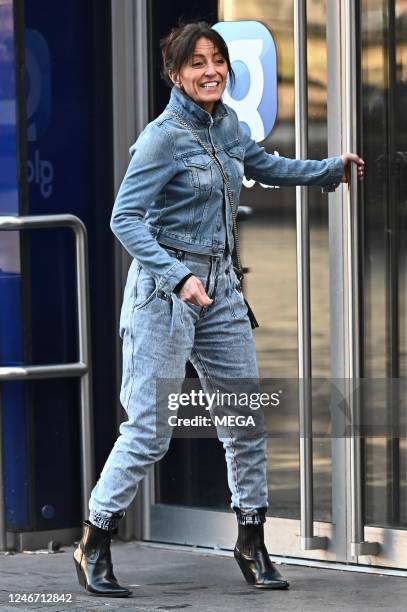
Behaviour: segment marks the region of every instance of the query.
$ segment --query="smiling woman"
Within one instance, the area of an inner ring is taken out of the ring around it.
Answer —
[[[162,42],[162,50],[164,62],[163,76],[170,85],[175,84],[187,95],[209,113],[213,112],[214,105],[221,97],[226,86],[228,73],[232,84],[234,84],[235,76],[229,58],[228,50],[224,40],[216,31],[210,28],[198,28],[198,24],[188,24],[173,30]]]
[[[171,80],[196,102],[202,106],[207,112],[212,113],[214,104],[219,98],[223,94],[226,84],[228,69],[225,59],[212,41],[202,37],[196,42],[195,52],[193,56],[186,65],[182,67],[179,73],[170,73]]]
[[[236,112],[221,100],[229,73],[233,87],[234,77],[225,40],[208,23],[199,22],[184,25],[172,31],[163,42],[164,77],[172,88],[169,102],[161,115],[148,124],[130,150],[132,158],[118,193],[112,213],[111,229],[137,263],[130,267],[122,306],[121,331],[123,342],[123,375],[120,399],[129,419],[120,425],[120,434],[89,500],[89,520],[85,522],[83,536],[74,556],[79,581],[89,593],[114,597],[130,595],[130,591],[118,583],[112,572],[108,533],[115,529],[135,495],[148,467],[162,458],[167,453],[175,424],[160,418],[167,413],[164,393],[157,393],[157,382],[162,376],[173,381],[176,394],[181,392],[186,363],[190,361],[198,374],[202,389],[209,394],[223,379],[246,381],[245,394],[259,394],[259,375],[252,329],[256,322],[242,293],[242,273],[239,255],[236,219],[243,176],[270,185],[318,185],[331,192],[339,185],[343,175],[344,159],[338,156],[322,160],[300,160],[271,155],[242,129]],[[289,585],[272,563],[264,543],[264,524],[268,507],[267,454],[263,406],[256,413],[260,427],[255,435],[246,436],[238,421],[226,433],[216,430],[225,452],[231,498],[230,508],[236,513],[238,533],[234,556],[247,582],[258,589],[286,589]],[[239,406],[234,401],[232,418],[238,414]],[[96,565],[94,559],[95,550],[99,555]]]

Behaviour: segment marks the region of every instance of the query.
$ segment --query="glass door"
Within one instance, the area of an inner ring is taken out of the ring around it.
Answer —
[[[365,505],[366,535],[381,542],[381,553],[377,563],[407,568],[407,443],[405,421],[404,389],[407,372],[406,281],[407,183],[406,179],[407,157],[407,120],[405,109],[407,98],[407,3],[403,0],[364,0],[361,4],[362,121],[364,155],[368,169],[364,189],[363,295],[364,329],[363,358],[363,377],[370,379],[387,381],[386,392],[374,394],[371,410],[385,410],[388,429],[366,439],[364,451],[365,473]]]
[[[407,442],[401,398],[407,360],[404,257],[407,188],[406,173],[406,117],[403,111],[407,88],[407,2],[403,0],[343,0],[337,3],[315,0],[307,2],[308,157],[318,159],[356,149],[366,160],[366,178],[363,185],[344,186],[328,197],[315,188],[308,189],[310,236],[310,289],[312,376],[316,387],[312,399],[313,451],[313,535],[327,537],[326,548],[304,549],[301,545],[300,442],[299,430],[298,399],[285,404],[285,413],[269,422],[268,455],[269,506],[265,531],[270,554],[407,569]],[[244,264],[250,268],[245,291],[262,326],[254,332],[261,378],[284,380],[287,386],[298,380],[298,344],[296,234],[296,196],[294,188],[277,189],[245,181],[240,203],[253,209],[250,218],[241,225]],[[147,498],[150,511],[145,539],[228,548],[233,548],[236,527],[230,508],[223,449],[216,439],[174,439],[166,457],[155,467]],[[236,0],[218,3],[218,21],[259,21],[272,33],[277,55],[277,118],[262,142],[268,152],[295,158],[294,71],[294,0],[253,1]],[[336,380],[343,385],[363,379],[371,393],[362,406],[367,416],[385,414],[385,426],[360,437],[334,429],[347,423],[348,412],[333,402],[330,393]]]
[[[75,214],[85,223],[88,237],[92,341],[93,399],[98,408],[95,420],[96,464],[101,467],[113,441],[114,429],[112,406],[115,396],[115,382],[112,366],[114,322],[114,295],[105,289],[113,279],[113,243],[109,225],[112,201],[111,85],[110,4],[75,1],[60,4],[47,0],[37,3],[18,0],[0,0],[0,216]],[[52,539],[69,540],[81,519],[80,470],[80,408],[78,380],[62,377],[51,380],[27,377],[23,380],[5,381],[0,391],[3,423],[3,444],[6,517],[2,522],[13,534],[13,546],[30,548],[35,534],[35,544]],[[8,231],[0,230],[0,368],[72,363],[77,360],[75,245],[66,228]],[[64,474],[64,478],[55,478],[55,474]]]

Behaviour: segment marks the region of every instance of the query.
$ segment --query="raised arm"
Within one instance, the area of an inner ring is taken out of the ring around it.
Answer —
[[[130,150],[132,157],[114,203],[111,220],[111,229],[132,257],[137,259],[140,263],[156,280],[158,288],[162,289],[165,293],[170,294],[178,284],[190,271],[182,262],[171,257],[158,243],[144,223],[143,219],[148,208],[175,174],[176,168],[172,152],[172,144],[170,137],[162,126],[152,123],[146,127]]]

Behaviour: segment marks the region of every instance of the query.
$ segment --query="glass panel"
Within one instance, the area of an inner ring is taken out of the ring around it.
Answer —
[[[84,3],[79,0],[63,3],[45,0],[40,3],[0,0],[0,215],[17,215],[19,204],[17,178],[17,126],[22,111],[27,115],[27,131],[29,202],[23,202],[24,214],[75,213],[85,222],[88,231],[91,294],[93,394],[98,416],[95,420],[96,474],[100,470],[113,443],[115,416],[112,407],[116,400],[111,356],[114,351],[114,292],[110,290],[114,274],[113,240],[109,225],[112,202],[112,129],[110,7],[109,3]],[[80,483],[78,479],[79,419],[78,380],[64,379],[59,381],[12,382],[2,385],[7,522],[14,529],[39,529],[71,527],[78,524],[80,517]],[[0,231],[0,366],[11,365],[72,362],[77,359],[75,325],[76,317],[74,246],[71,231],[47,229],[23,232],[20,245],[20,233]],[[27,98],[23,101],[16,90],[14,48],[25,55],[25,83]],[[55,480],[54,474],[63,472],[67,478]]]
[[[15,27],[12,0],[3,0],[0,4],[0,215],[10,215],[15,216],[19,214],[19,201],[17,171],[18,106],[15,78],[16,71],[15,46]],[[24,397],[24,388],[21,382],[14,381],[2,384],[0,389],[2,406],[4,455],[4,470],[7,524],[13,528],[27,525],[29,509],[27,493],[28,487],[26,466],[28,462],[27,440],[28,418]],[[2,230],[0,234],[0,367],[21,365],[24,363],[21,312],[22,283],[21,278],[20,239],[19,232],[11,232]]]
[[[261,327],[254,333],[261,376],[268,377],[294,378],[298,377],[296,234],[295,188],[268,189],[257,184],[242,190],[241,203],[253,209],[252,218],[241,227],[244,262],[251,270],[247,277],[247,293]],[[294,71],[294,43],[293,2],[279,0],[247,3],[241,0],[223,3],[220,19],[257,19],[266,25],[271,31],[277,47],[278,69],[278,113],[275,127],[263,143],[267,151],[295,158]],[[311,247],[312,373],[318,378],[329,377],[329,271],[327,198],[319,189],[309,188]],[[326,21],[324,0],[307,2],[308,38],[309,158],[321,159],[327,156],[326,103],[327,74],[326,69]],[[271,437],[268,444],[269,465],[270,515],[299,519],[299,447],[296,441]],[[314,440],[314,463],[315,517],[320,520],[330,520],[330,440]]]
[[[14,71],[15,67],[14,52],[14,33],[13,4],[12,0],[0,2],[0,214],[16,214],[18,210],[17,171],[16,153],[17,147],[17,115]]]
[[[261,377],[271,378],[298,378],[297,341],[296,215],[295,188],[272,188],[245,180],[240,203],[252,207],[252,216],[240,226],[243,264],[250,268],[246,284],[246,293],[261,326],[254,333]],[[215,440],[177,440],[172,441],[170,451],[156,470],[157,492],[156,501],[229,510],[230,501],[225,471],[222,446]],[[268,152],[295,158],[293,7],[293,0],[256,0],[249,3],[245,0],[219,1],[219,21],[256,20],[266,25],[271,32],[277,48],[278,86],[278,110],[276,124],[262,143]],[[327,197],[316,188],[310,188],[309,195],[311,232],[312,326],[313,372],[316,377],[329,377],[329,271],[327,216]],[[326,157],[327,147],[326,121],[326,25],[324,0],[308,2],[309,104],[309,157],[320,159]],[[268,447],[269,461],[270,515],[299,519],[299,440],[270,437]],[[316,439],[314,447],[315,487],[315,517],[320,520],[330,520],[330,460],[330,441]],[[296,405],[291,412],[296,413]]]
[[[296,220],[295,187],[268,188],[252,181],[248,187],[242,189],[241,204],[252,207],[252,216],[241,228],[242,256],[244,264],[250,268],[246,283],[246,292],[261,327],[254,332],[260,376],[275,378],[294,378],[298,376],[296,251]],[[276,122],[271,133],[263,143],[267,151],[289,157],[295,157],[294,79],[293,0],[263,2],[258,0],[249,4],[243,0],[221,3],[220,20],[258,20],[265,24],[271,32],[277,49],[278,87],[278,108]],[[269,515],[299,518],[299,445],[297,440],[272,437],[268,439],[268,457]]]
[[[17,164],[17,112],[14,71],[15,67],[14,48],[14,33],[13,4],[12,0],[6,0],[0,3],[0,215],[18,215]],[[0,235],[0,269],[2,274],[18,274],[20,270],[19,241],[19,233],[2,231]]]
[[[407,304],[405,299],[406,213],[407,186],[405,177],[407,124],[405,112],[407,65],[407,3],[403,0],[362,0],[361,7],[362,48],[362,88],[363,152],[367,170],[364,185],[364,269],[363,284],[364,306],[364,376],[372,378],[397,378],[406,376],[406,331],[405,316]],[[407,459],[405,438],[368,438],[365,445],[366,476],[365,499],[367,524],[406,528],[407,522],[406,489]],[[391,402],[389,397],[386,405],[389,421],[396,422],[399,417],[397,401]],[[379,405],[372,405],[370,410],[378,409]]]
[[[394,108],[396,165],[396,196],[398,216],[397,222],[400,232],[400,239],[399,244],[404,246],[399,252],[398,276],[399,288],[399,314],[398,318],[399,330],[399,343],[400,377],[407,377],[407,326],[406,321],[407,307],[407,267],[406,262],[407,224],[407,121],[405,112],[407,97],[407,4],[405,0],[396,0],[395,9],[395,110]],[[394,448],[397,452],[394,472],[398,482],[398,495],[392,495],[396,505],[392,524],[407,528],[407,440],[405,436],[399,440],[399,447]]]
[[[328,225],[328,197],[315,187],[309,189],[310,241],[311,308],[312,376],[317,379],[330,379],[330,373],[329,262]],[[326,0],[307,0],[308,97],[308,132],[309,136],[308,157],[312,159],[322,159],[327,157],[327,55],[326,32]],[[315,397],[313,404],[314,437],[313,442],[314,508],[314,520],[331,521],[331,437],[319,438],[314,434],[319,430],[326,431],[324,427],[329,421],[329,399],[324,395]]]
[[[42,0],[40,10],[37,4],[26,0],[24,6],[26,78],[28,213],[38,215],[72,213],[85,223],[88,235],[92,351],[93,399],[97,412],[95,423],[96,474],[100,471],[112,446],[115,426],[115,378],[112,374],[111,356],[114,351],[115,324],[114,319],[114,242],[109,226],[113,192],[110,3],[88,3],[77,0],[57,4],[52,0]],[[73,234],[69,229],[53,229],[29,231],[29,260],[25,260],[24,277],[28,286],[24,317],[30,324],[26,344],[30,349],[25,361],[34,364],[75,362],[78,358],[75,253]],[[75,465],[80,441],[78,410],[79,383],[76,378],[59,381],[37,381],[29,386],[28,395],[33,409],[32,463],[36,474],[43,474],[35,483],[36,504],[33,508],[33,521],[37,529],[65,528],[77,523],[80,511],[79,481],[69,476],[62,482],[54,482],[46,468],[52,463],[55,472],[63,471],[65,463]]]

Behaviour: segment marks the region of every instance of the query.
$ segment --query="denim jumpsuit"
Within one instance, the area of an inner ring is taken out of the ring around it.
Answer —
[[[131,160],[115,201],[111,221],[111,229],[133,258],[128,274],[120,320],[120,333],[123,343],[123,373],[120,399],[128,418],[120,426],[120,433],[89,499],[90,521],[101,528],[114,529],[132,501],[149,466],[164,456],[169,447],[172,430],[164,414],[165,404],[157,399],[157,382],[161,376],[174,381],[171,391],[180,391],[187,361],[192,363],[197,372],[204,392],[213,392],[218,379],[249,379],[255,391],[259,376],[251,327],[246,307],[232,263],[233,237],[231,204],[237,209],[243,176],[270,185],[319,185],[326,191],[334,191],[341,182],[344,165],[340,156],[321,160],[295,160],[269,154],[241,129],[236,113],[221,101],[216,102],[212,116],[174,86],[169,103],[161,115],[148,124],[130,150]],[[266,435],[261,426],[257,435],[248,436],[220,427],[217,432],[225,451],[232,508],[242,524],[264,522],[268,504]],[[200,307],[181,300],[173,288],[190,272],[200,279],[213,302],[207,307]],[[229,202],[221,174],[214,161],[186,128],[171,114],[173,110],[181,116],[219,160],[232,188],[234,203]],[[165,429],[157,436],[157,421]]]

